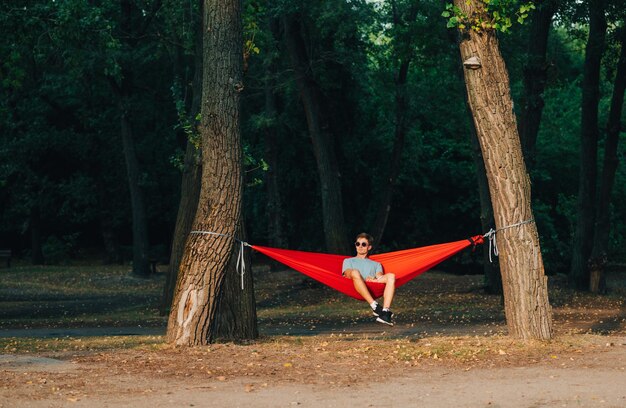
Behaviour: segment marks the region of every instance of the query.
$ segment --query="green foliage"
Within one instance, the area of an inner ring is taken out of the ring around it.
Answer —
[[[530,12],[536,8],[533,2],[524,0],[465,0],[468,5],[474,2],[476,9],[469,15],[457,6],[451,3],[446,4],[446,8],[441,15],[447,19],[447,28],[457,28],[461,30],[472,30],[476,32],[480,32],[493,30],[505,33],[508,33],[515,22],[523,24],[528,17]]]
[[[244,50],[249,55],[241,108],[245,187],[245,213],[250,243],[268,243],[270,224],[268,217],[269,177],[275,174],[281,202],[281,220],[286,247],[324,251],[320,193],[316,161],[289,56],[282,41],[281,18],[288,15],[301,20],[310,70],[319,90],[327,130],[337,153],[349,234],[366,229],[374,219],[377,200],[386,181],[395,137],[397,77],[403,62],[410,61],[405,87],[407,134],[382,249],[395,249],[444,241],[482,232],[468,116],[463,97],[465,89],[458,71],[458,46],[442,22],[440,0],[371,2],[364,0],[313,2],[309,1],[244,1]],[[190,118],[193,73],[201,3],[175,0],[133,2],[132,27],[142,32],[129,37],[122,32],[119,3],[79,0],[21,1],[0,3],[0,175],[0,245],[27,254],[34,213],[40,211],[42,240],[48,261],[61,262],[91,248],[101,249],[105,238],[110,245],[130,246],[131,210],[120,135],[119,109],[112,86],[130,77],[134,85],[127,104],[142,172],[151,243],[168,248],[177,206],[183,152],[188,141],[200,143],[195,127],[200,117]],[[543,97],[545,104],[533,174],[533,205],[548,273],[564,272],[568,265],[577,190],[580,120],[580,84],[587,31],[585,4],[564,3],[550,36],[548,82]],[[533,8],[524,1],[491,1],[484,3],[485,14],[475,21],[450,5],[443,14],[455,28],[511,32],[499,41],[507,63],[517,110],[527,56],[527,28],[511,29],[519,18],[524,19]],[[618,167],[612,213],[611,257],[626,257],[626,169]],[[609,47],[604,62],[599,124],[605,124],[618,47],[615,36],[622,25],[615,17],[610,25]]]

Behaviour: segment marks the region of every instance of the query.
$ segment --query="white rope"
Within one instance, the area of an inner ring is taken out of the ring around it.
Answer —
[[[244,289],[244,285],[245,267],[246,269],[245,260],[244,247],[246,246],[251,247],[251,245],[246,242],[226,234],[219,233],[207,231],[191,231],[190,234],[199,234],[216,236],[232,238],[240,243],[240,248],[239,253],[237,256],[237,261],[236,268],[237,272],[241,277],[241,286],[242,292]]]
[[[495,256],[499,256],[499,252],[497,246],[496,233],[503,230],[523,225],[529,223],[534,222],[534,219],[529,219],[524,221],[513,224],[494,230],[493,228],[483,235],[483,238],[487,238],[489,242],[489,260],[492,264],[492,251]]]
[[[494,229],[490,229],[487,233],[482,236],[488,238],[489,246],[489,260],[491,264],[492,262],[492,249],[495,256],[498,256],[499,254],[497,247],[497,245],[495,233],[496,232]]]
[[[237,260],[236,269],[240,275],[241,277],[241,286],[242,292],[244,289],[244,281],[245,269],[244,248],[244,243],[242,240],[240,243],[240,251]]]

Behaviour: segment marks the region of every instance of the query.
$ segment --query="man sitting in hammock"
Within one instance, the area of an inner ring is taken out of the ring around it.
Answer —
[[[362,233],[357,236],[355,241],[356,251],[356,256],[352,258],[348,258],[344,260],[342,268],[342,275],[352,280],[356,291],[370,304],[377,321],[386,324],[393,326],[392,318],[393,314],[390,309],[395,291],[395,275],[392,273],[384,273],[381,264],[368,258],[368,254],[372,248],[373,241],[373,237],[366,233]],[[382,307],[373,298],[365,282],[376,282],[385,284]]]

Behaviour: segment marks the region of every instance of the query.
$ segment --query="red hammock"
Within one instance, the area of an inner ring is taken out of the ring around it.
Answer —
[[[417,276],[423,273],[469,246],[483,243],[483,237],[479,235],[469,239],[417,248],[373,255],[369,258],[381,263],[385,273],[394,273],[396,277],[396,287],[401,286]],[[350,256],[326,254],[273,248],[252,245],[252,248],[302,273],[347,295],[359,300],[365,300],[356,291],[351,280],[342,276],[341,271],[343,260]],[[367,282],[368,287],[374,298],[382,296],[385,287],[384,283]]]

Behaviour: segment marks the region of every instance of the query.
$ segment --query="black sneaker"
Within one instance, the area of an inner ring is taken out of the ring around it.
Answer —
[[[392,326],[393,326],[393,322],[392,319],[393,313],[390,311],[381,311],[380,315],[377,317],[376,321],[382,323]]]
[[[383,313],[383,309],[381,305],[380,307],[380,304],[377,304],[375,309],[372,309],[373,313],[373,315],[377,317],[381,315]]]

